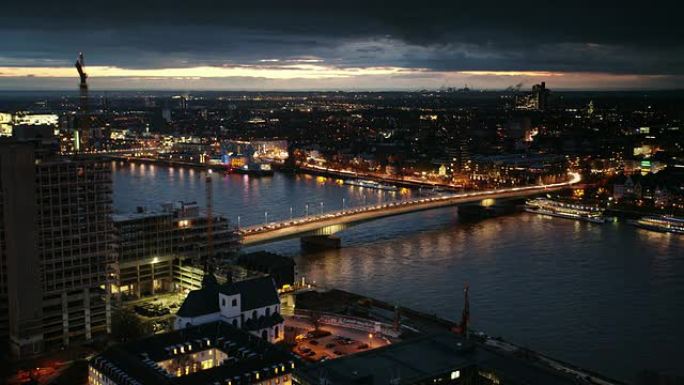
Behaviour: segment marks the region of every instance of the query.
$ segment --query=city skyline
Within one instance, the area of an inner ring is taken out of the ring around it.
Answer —
[[[215,0],[71,1],[30,0],[2,5],[0,18],[0,383],[11,385],[590,385],[640,385],[683,384],[684,286],[684,27],[680,20],[684,5],[670,1],[429,0],[425,1]]]
[[[646,9],[632,1],[613,4],[608,1],[551,5],[539,1],[463,3],[432,2],[420,7],[407,2],[394,3],[391,8],[376,2],[365,3],[353,1],[335,5],[302,1],[286,6],[276,2],[257,5],[203,1],[186,4],[175,2],[122,3],[115,6],[104,2],[78,2],[66,7],[41,1],[8,5],[0,18],[4,38],[0,45],[0,90],[67,90],[75,88],[73,62],[80,51],[84,52],[92,89],[109,90],[139,89],[162,90],[407,90],[471,87],[477,89],[502,89],[519,85],[525,88],[542,81],[553,83],[556,90],[580,90],[678,89],[684,87],[684,50],[681,44],[682,27],[676,22],[677,7],[665,2]]]

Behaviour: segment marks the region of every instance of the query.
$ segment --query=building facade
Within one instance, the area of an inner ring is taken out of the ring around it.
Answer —
[[[110,163],[94,160],[62,159],[41,154],[31,142],[7,142],[0,144],[0,237],[1,269],[0,307],[7,308],[6,318],[0,318],[0,330],[15,356],[31,355],[47,349],[70,345],[79,341],[88,341],[98,335],[108,333],[110,326],[110,306],[107,291],[107,267],[114,259],[112,244],[112,189]]]
[[[178,290],[192,290],[200,287],[202,276],[202,261],[209,259],[216,259],[236,252],[239,248],[239,237],[229,224],[226,218],[218,216],[212,218],[212,230],[211,251],[209,245],[207,216],[201,214],[196,203],[179,202],[163,205],[160,212],[147,212],[141,209],[135,213],[113,216],[117,247],[117,262],[113,267],[115,274],[113,291],[125,298],[138,298],[147,295]]]

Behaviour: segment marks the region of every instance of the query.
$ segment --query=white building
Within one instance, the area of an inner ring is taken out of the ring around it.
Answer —
[[[217,321],[223,321],[272,343],[283,340],[284,334],[283,325],[284,321],[280,313],[280,301],[274,280],[268,276],[219,285],[211,274],[207,274],[201,289],[190,292],[176,314],[174,329],[177,330]]]

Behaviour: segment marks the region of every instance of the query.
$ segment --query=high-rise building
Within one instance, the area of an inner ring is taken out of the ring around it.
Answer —
[[[532,92],[524,95],[520,95],[520,96],[516,98],[516,109],[532,110],[536,110],[543,111],[547,109],[548,103],[548,98],[551,92],[546,87],[545,82],[541,82],[540,84],[535,84],[532,88]]]
[[[546,110],[549,91],[545,86],[545,82],[541,82],[540,84],[534,85],[532,89],[534,96],[536,100],[536,109],[541,111]]]
[[[113,215],[118,254],[117,262],[114,266],[113,291],[124,297],[138,298],[145,295],[184,289],[192,290],[200,287],[202,277],[201,262],[208,259],[219,260],[238,251],[239,247],[239,237],[226,218],[221,216],[212,216],[212,231],[211,248],[209,245],[207,216],[200,213],[198,205],[194,202],[177,202],[173,204],[165,204],[162,211],[146,211],[139,209],[137,213]]]
[[[14,355],[19,356],[29,355],[49,349],[89,340],[99,334],[108,332],[110,321],[109,298],[106,291],[107,275],[106,267],[114,258],[111,240],[112,230],[111,216],[112,194],[111,166],[106,162],[92,160],[64,159],[51,156],[39,151],[34,142],[0,142],[0,339],[8,342]]]

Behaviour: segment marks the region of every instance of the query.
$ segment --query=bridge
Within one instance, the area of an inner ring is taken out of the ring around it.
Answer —
[[[352,208],[303,217],[251,226],[239,229],[243,246],[248,246],[276,241],[303,235],[311,234],[326,228],[333,228],[333,232],[338,229],[342,229],[350,224],[409,213],[481,201],[487,199],[519,198],[564,189],[579,182],[581,178],[578,173],[569,173],[570,179],[566,182],[543,185],[526,186],[474,192],[460,193],[420,198]]]

